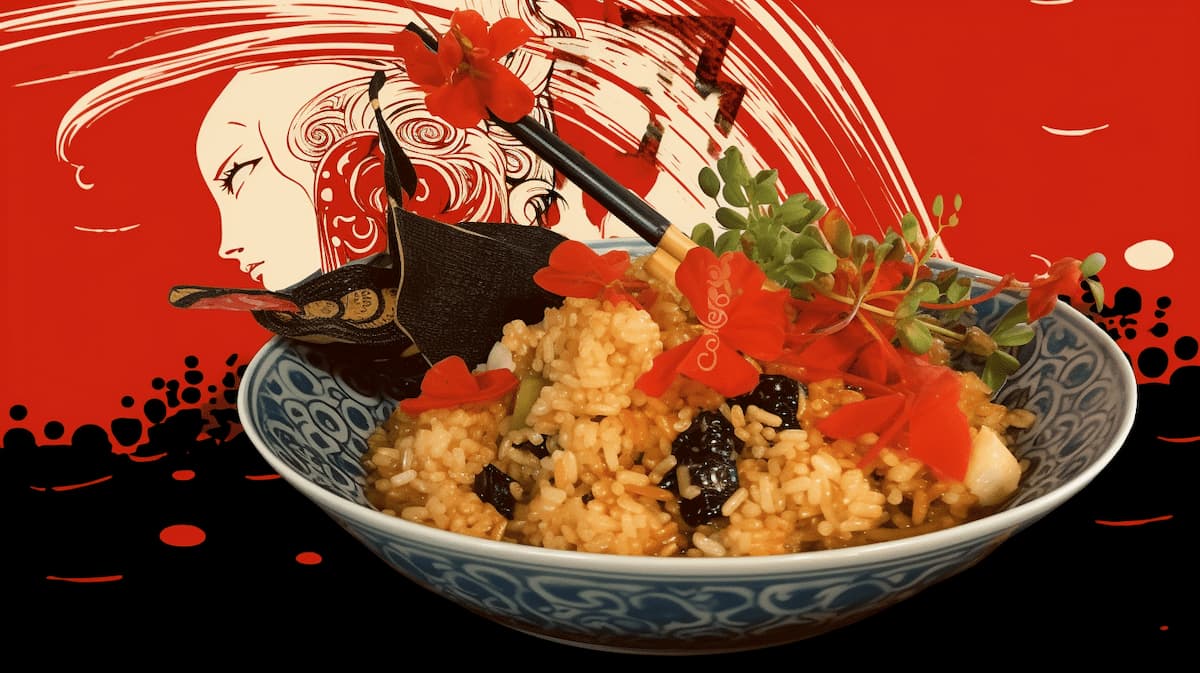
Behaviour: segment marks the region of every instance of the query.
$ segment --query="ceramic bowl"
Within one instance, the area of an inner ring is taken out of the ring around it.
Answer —
[[[240,386],[238,405],[244,429],[265,460],[288,482],[399,573],[415,583],[481,616],[533,636],[581,647],[622,652],[669,654],[742,651],[798,641],[859,621],[975,565],[1006,540],[1035,523],[1088,485],[1118,452],[1133,424],[1137,389],[1131,366],[1110,336],[1083,315],[1062,304],[1049,318],[1039,321],[1036,339],[1021,352],[1022,366],[1000,392],[999,402],[1036,411],[1038,422],[1020,436],[1015,452],[1030,463],[1017,493],[1000,511],[956,527],[909,538],[843,549],[761,557],[725,558],[657,558],[566,552],[474,538],[401,520],[372,509],[364,496],[364,471],[359,463],[369,434],[391,413],[411,382],[371,358],[353,357],[354,349],[335,349],[274,337],[250,361]],[[983,321],[997,318],[1017,299],[1004,294],[979,306]],[[596,243],[600,249],[625,248],[635,254],[649,250],[642,242]],[[961,273],[988,275],[958,264]]]

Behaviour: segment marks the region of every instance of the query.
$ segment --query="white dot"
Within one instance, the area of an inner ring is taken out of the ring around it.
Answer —
[[[327,187],[321,189],[319,193],[319,197],[321,201],[326,202],[331,202],[333,199],[333,190]]]
[[[1166,266],[1173,260],[1174,252],[1170,245],[1160,240],[1148,239],[1129,246],[1124,253],[1124,257],[1127,264],[1134,269],[1150,271],[1160,269]]]

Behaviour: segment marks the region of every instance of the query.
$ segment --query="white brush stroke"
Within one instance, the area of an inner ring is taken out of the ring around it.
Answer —
[[[1088,135],[1097,131],[1109,128],[1109,124],[1105,124],[1098,126],[1089,128],[1073,129],[1066,129],[1058,128],[1042,125],[1042,129],[1053,135],[1072,137],[1078,137]]]
[[[79,226],[72,226],[75,230],[86,233],[119,233],[129,231],[140,227],[139,223],[116,228],[91,228]]]

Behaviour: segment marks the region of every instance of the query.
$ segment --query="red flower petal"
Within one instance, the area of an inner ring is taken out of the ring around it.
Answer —
[[[430,92],[425,99],[426,106],[431,113],[440,117],[457,128],[470,128],[475,126],[488,115],[479,96],[477,88],[470,77],[461,77],[451,84]]]
[[[692,347],[679,365],[678,373],[707,385],[725,397],[732,397],[752,391],[759,382],[759,371],[736,350],[715,334],[707,333],[692,341]]]
[[[477,62],[473,74],[476,84],[480,90],[480,95],[487,108],[497,117],[507,122],[517,122],[534,108],[535,98],[530,88],[507,68],[493,61]]]
[[[477,10],[455,10],[451,17],[451,30],[447,32],[452,36],[456,32],[470,43],[473,48],[488,50],[490,43],[487,22]]]
[[[960,384],[957,376],[947,369],[947,375],[939,378],[937,382],[920,390],[914,402],[909,421],[908,440],[908,454],[928,465],[940,478],[962,481],[965,477],[971,451],[971,442],[968,420],[958,405]]]
[[[400,58],[404,61],[408,78],[423,88],[429,88],[441,86],[446,84],[447,78],[439,61],[439,55],[432,52],[413,31],[405,31],[400,34],[397,44],[397,51]]]
[[[905,406],[905,395],[897,393],[871,398],[841,406],[828,416],[817,423],[817,429],[827,436],[837,439],[854,439],[867,432],[880,433],[895,421]]]
[[[487,31],[490,43],[489,47],[493,58],[501,58],[523,44],[534,34],[522,19],[514,17],[507,17],[499,20]]]
[[[507,369],[488,370],[476,375],[470,372],[461,357],[450,356],[433,365],[422,379],[420,396],[400,401],[400,408],[405,414],[414,415],[430,409],[449,408],[466,404],[497,400],[516,388],[519,382],[513,373]]]
[[[614,250],[601,255],[584,243],[574,240],[567,240],[555,247],[548,260],[549,265],[535,272],[533,279],[538,285],[549,292],[566,297],[595,298],[601,295],[607,288],[621,280],[630,265],[629,255],[626,251]]]
[[[1030,283],[1031,289],[1027,298],[1028,317],[1031,322],[1050,314],[1053,310],[1059,295],[1065,295],[1075,300],[1082,296],[1080,261],[1073,258],[1065,258],[1054,262],[1044,274],[1040,274]]]
[[[689,355],[697,340],[694,339],[679,345],[664,352],[654,358],[651,369],[640,376],[635,383],[635,387],[650,396],[657,397],[663,394],[670,385],[674,382],[681,364]]]
[[[737,299],[729,314],[729,320],[719,331],[722,340],[743,353],[761,360],[773,360],[781,355],[786,327],[786,316],[785,309],[789,295],[786,291],[766,291],[756,289],[747,292]]]

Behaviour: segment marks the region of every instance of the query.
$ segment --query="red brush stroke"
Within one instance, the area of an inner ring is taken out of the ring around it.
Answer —
[[[30,489],[40,492],[50,491],[59,492],[68,491],[91,486],[110,480],[113,476],[107,475],[91,481],[74,484],[60,485],[45,487],[31,485]]]
[[[1174,515],[1163,515],[1161,516],[1136,520],[1113,521],[1103,520],[1095,520],[1096,524],[1113,527],[1120,527],[1137,526],[1157,522],[1166,521],[1172,519]]]
[[[265,481],[279,479],[281,475],[275,474],[269,474],[265,475],[246,475],[244,479],[255,481]]]
[[[1173,437],[1157,436],[1156,439],[1160,441],[1171,443],[1188,443],[1200,440],[1200,436],[1186,437]]]
[[[98,576],[92,577],[63,577],[50,575],[45,578],[51,581],[60,581],[74,583],[95,583],[119,581],[123,579],[123,575]]]

